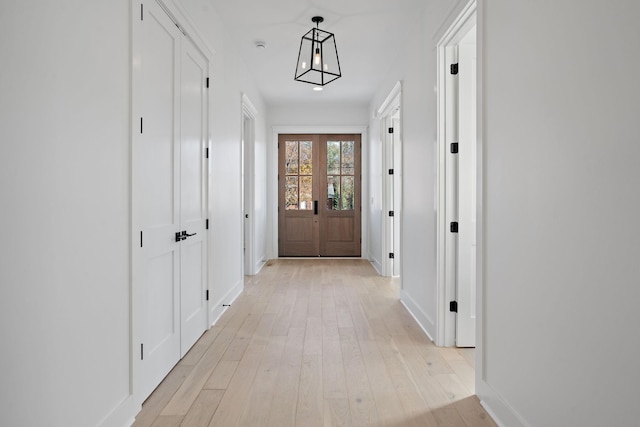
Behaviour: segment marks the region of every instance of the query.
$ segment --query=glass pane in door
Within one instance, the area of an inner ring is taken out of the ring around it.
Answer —
[[[341,207],[342,210],[354,210],[354,176],[342,176],[342,180]]]
[[[309,210],[313,209],[313,204],[312,200],[313,196],[313,145],[312,141],[286,141],[285,154],[285,171],[286,175],[285,180],[285,210]]]
[[[327,141],[327,209],[336,210],[354,210],[355,181],[355,145],[354,141]]]
[[[327,209],[334,210],[339,210],[340,184],[340,176],[328,176],[327,179],[328,188],[327,191]]]
[[[300,205],[299,210],[308,210],[312,209],[312,176],[300,176],[300,189],[299,193]]]
[[[354,175],[354,141],[342,141],[342,149],[341,170],[343,175]]]
[[[338,174],[340,173],[340,141],[327,141],[327,172],[329,175]]]
[[[285,166],[287,175],[291,174],[296,176],[298,172],[298,141],[287,141],[286,143],[285,162]]]
[[[286,210],[298,210],[298,180],[297,176],[286,176],[285,198]]]

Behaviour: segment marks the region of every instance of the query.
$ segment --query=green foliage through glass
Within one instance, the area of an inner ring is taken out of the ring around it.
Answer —
[[[354,210],[355,185],[355,141],[327,141],[327,208],[333,210]]]
[[[285,210],[311,210],[313,206],[312,200],[313,196],[312,191],[313,187],[312,183],[313,163],[312,152],[313,154],[313,145],[312,141],[286,141],[285,146]]]

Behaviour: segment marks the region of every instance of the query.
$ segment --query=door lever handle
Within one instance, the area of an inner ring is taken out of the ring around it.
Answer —
[[[188,234],[187,231],[182,231],[180,232],[176,232],[175,235],[175,240],[176,242],[180,242],[187,239],[187,238],[195,235],[198,233]]]

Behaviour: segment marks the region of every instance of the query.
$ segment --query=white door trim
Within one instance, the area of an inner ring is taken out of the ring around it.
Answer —
[[[400,108],[400,99],[402,92],[402,85],[399,80],[394,86],[381,105],[376,112],[376,118],[381,119],[385,116],[389,115],[389,113],[397,107]]]
[[[446,90],[449,65],[447,58],[449,48],[456,45],[476,23],[476,0],[471,0],[462,10],[437,44],[437,96],[438,100],[437,133],[438,160],[437,165],[436,203],[437,229],[437,323],[435,343],[440,346],[455,346],[455,314],[449,312],[449,301],[455,293],[455,263],[451,262],[451,248],[454,243],[448,229],[449,216],[447,211],[448,193],[447,177],[450,172],[447,167],[447,155],[449,147],[449,140],[450,124],[447,120],[447,112],[450,107],[450,101]],[[481,180],[477,179],[478,221],[477,234],[480,235],[482,227],[480,220]],[[482,157],[480,133],[478,134],[477,167],[478,174],[482,173],[480,165]],[[482,117],[482,100],[478,93],[477,104],[477,116]],[[479,255],[481,252],[481,241],[477,239]],[[476,300],[481,301],[481,292],[478,291]],[[478,275],[478,288],[483,285]],[[480,67],[480,51],[478,51],[478,67]],[[481,74],[479,70],[477,80],[481,82]],[[481,337],[477,335],[478,342]],[[482,321],[477,321],[480,326]],[[482,313],[478,310],[478,316]]]
[[[197,46],[210,62],[216,52],[205,39],[201,37],[192,21],[189,17],[184,8],[177,0],[155,0],[159,5],[176,24],[180,30],[187,37],[191,39],[193,43]],[[132,0],[133,10],[133,17],[140,13],[139,6],[141,6]]]
[[[362,208],[361,223],[361,236],[362,240],[361,249],[362,258],[369,254],[368,241],[368,231],[369,205],[368,163],[368,127],[360,125],[347,126],[301,125],[278,125],[272,127],[272,140],[268,147],[269,152],[268,157],[268,211],[271,216],[270,239],[271,243],[267,253],[269,258],[278,258],[278,134],[361,134],[361,204]]]
[[[401,153],[399,145],[401,145],[402,126],[401,119],[402,115],[400,111],[400,122],[398,132],[392,135],[388,133],[388,128],[393,127],[393,117],[396,112],[401,109],[402,91],[402,86],[399,80],[376,112],[376,118],[380,120],[382,147],[382,203],[383,209],[380,227],[382,245],[382,253],[377,255],[382,258],[382,276],[394,276],[394,263],[401,263],[401,247],[394,247],[394,221],[401,221],[402,210],[400,204],[394,204],[394,197],[400,199],[400,194],[395,195],[393,185],[389,182],[387,169],[394,169],[394,180],[402,181],[401,155],[393,155]],[[388,149],[390,139],[394,139],[394,153]],[[394,217],[391,221],[387,213],[393,209]],[[388,254],[393,252],[395,256],[393,260],[389,258]]]

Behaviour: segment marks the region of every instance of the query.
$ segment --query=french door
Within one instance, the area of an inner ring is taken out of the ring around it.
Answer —
[[[155,1],[149,1],[140,6],[141,13],[134,26],[133,97],[133,147],[132,180],[133,234],[134,392],[139,400],[146,398],[207,328],[207,246],[206,223],[207,206],[206,189],[207,166],[206,159],[208,97],[205,82],[208,71],[208,60],[179,29]]]
[[[279,256],[361,256],[361,136],[357,134],[347,135],[284,135],[279,135],[279,208]]]

